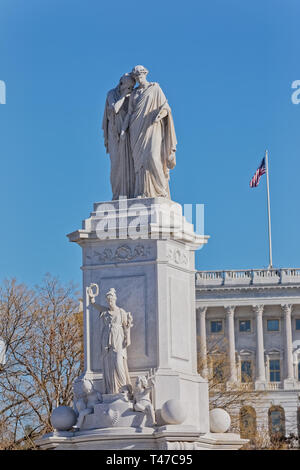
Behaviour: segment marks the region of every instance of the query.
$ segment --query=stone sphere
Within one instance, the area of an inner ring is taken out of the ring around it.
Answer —
[[[52,425],[56,430],[63,431],[69,430],[73,426],[76,424],[77,418],[75,411],[70,407],[68,406],[60,406],[56,408],[55,408],[51,415],[51,416],[50,420]]]
[[[231,423],[231,419],[229,414],[224,409],[218,408],[216,408],[210,411],[210,431],[213,433],[225,433],[229,428]]]
[[[186,418],[187,414],[185,409],[181,401],[176,399],[170,399],[163,404],[161,411],[161,416],[165,423],[168,424],[180,424],[184,422]]]

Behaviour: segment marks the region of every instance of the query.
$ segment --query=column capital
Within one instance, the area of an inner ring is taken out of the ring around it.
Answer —
[[[293,306],[292,304],[281,304],[281,307],[283,311],[286,316],[289,315],[291,315],[292,310]]]
[[[233,317],[234,313],[236,307],[231,305],[228,305],[224,306],[224,308],[227,316],[228,315],[232,315]]]
[[[264,305],[262,304],[254,304],[256,305],[252,305],[253,310],[257,316],[262,316],[264,309]]]
[[[197,314],[198,312],[201,316],[205,316],[207,311],[207,306],[201,306],[196,308]]]

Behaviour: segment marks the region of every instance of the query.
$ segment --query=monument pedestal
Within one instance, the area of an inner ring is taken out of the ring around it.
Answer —
[[[163,451],[166,450],[238,450],[249,441],[241,438],[236,434],[230,433],[208,433],[201,435],[188,426],[172,426],[172,430],[164,427],[159,428],[155,431],[151,428],[143,428],[139,433],[133,427],[123,428],[114,428],[98,429],[87,431],[81,431],[77,433],[59,433],[46,435],[41,439],[37,440],[36,443],[40,449],[55,450],[157,450]]]
[[[182,209],[180,205],[164,198],[122,200],[95,204],[91,217],[84,221],[82,229],[68,235],[70,241],[78,243],[83,249],[83,279],[84,293],[91,282],[100,286],[100,296],[95,300],[99,304],[105,304],[105,294],[112,286],[116,289],[118,305],[133,314],[133,326],[131,330],[131,345],[128,349],[128,367],[134,384],[135,377],[154,371],[155,381],[153,404],[158,413],[164,402],[170,399],[180,400],[188,413],[185,424],[195,426],[200,433],[209,431],[208,414],[208,395],[207,382],[197,373],[195,299],[195,274],[194,251],[208,241],[206,237],[195,234],[193,228],[182,215]],[[85,340],[86,376],[92,380],[98,390],[102,391],[102,382],[99,333],[99,313],[89,304],[84,312],[85,322]]]
[[[114,201],[96,204],[89,218],[84,221],[82,228],[68,235],[70,241],[78,243],[82,247],[83,259],[82,268],[83,274],[85,355],[85,377],[91,380],[98,391],[104,394],[99,338],[100,324],[99,313],[89,301],[87,290],[92,283],[99,285],[100,293],[95,299],[97,304],[104,305],[106,292],[113,287],[116,291],[118,305],[132,314],[131,345],[127,348],[129,373],[134,386],[136,376],[147,375],[155,376],[151,402],[155,408],[157,427],[148,427],[143,413],[123,410],[117,420],[113,420],[112,404],[106,421],[103,417],[106,413],[104,404],[95,405],[93,413],[86,416],[81,429],[75,433],[50,435],[39,441],[40,447],[64,449],[154,449],[223,448],[230,444],[234,448],[240,448],[245,441],[234,435],[228,440],[225,434],[216,440],[210,432],[209,419],[208,384],[197,372],[195,297],[195,268],[194,251],[207,242],[208,237],[194,233],[193,226],[182,216],[182,206],[164,198],[146,198]],[[173,409],[167,413],[161,413],[164,404],[173,399]],[[140,422],[135,418],[140,414]]]

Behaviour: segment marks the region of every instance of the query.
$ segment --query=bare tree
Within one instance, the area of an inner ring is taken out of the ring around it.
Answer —
[[[230,382],[230,368],[227,339],[222,336],[218,335],[212,335],[208,338],[207,345],[207,357],[204,365],[198,353],[198,371],[200,375],[203,369],[207,364],[207,375],[209,391],[210,409],[217,408],[225,409],[231,415],[231,427],[232,431],[240,431],[240,410],[245,404],[250,405],[256,403],[263,392],[258,392],[254,390],[252,378],[246,375],[238,375],[238,380],[235,382]]]
[[[72,384],[81,371],[82,339],[81,316],[79,312],[79,303],[78,296],[73,285],[62,286],[57,279],[47,275],[41,285],[32,290],[14,280],[6,281],[0,289],[0,333],[6,345],[7,362],[0,368],[0,426],[3,425],[5,440],[0,436],[0,445],[5,448],[15,448],[19,446],[34,447],[33,439],[41,434],[51,431],[50,417],[54,408],[60,405],[70,405],[72,401]]]

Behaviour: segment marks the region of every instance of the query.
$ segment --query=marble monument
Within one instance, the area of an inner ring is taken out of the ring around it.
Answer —
[[[195,251],[206,243],[209,237],[195,233],[193,225],[183,216],[181,205],[170,200],[169,171],[175,167],[176,138],[171,110],[166,98],[158,83],[147,81],[148,70],[139,64],[122,76],[117,87],[107,94],[103,123],[105,146],[111,160],[112,201],[96,203],[89,217],[83,221],[82,228],[69,234],[69,240],[81,246],[84,302],[84,374],[74,383],[74,400],[75,420],[71,409],[55,410],[54,432],[37,441],[40,448],[73,449],[238,449],[245,443],[236,434],[211,432],[210,424],[207,380],[197,373],[195,290]],[[219,422],[228,418],[225,412],[218,414],[218,429],[225,429]],[[69,429],[64,426],[64,415],[68,421]]]

